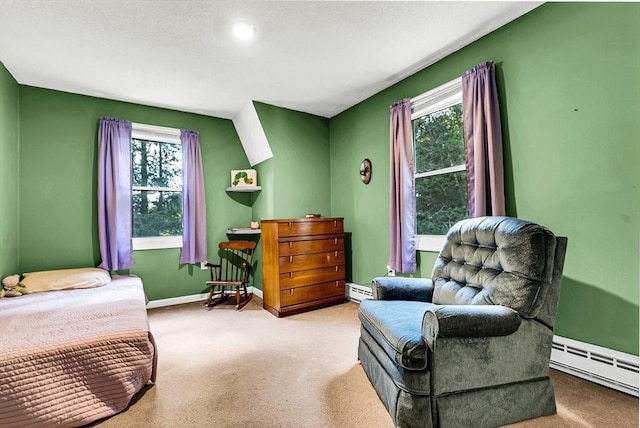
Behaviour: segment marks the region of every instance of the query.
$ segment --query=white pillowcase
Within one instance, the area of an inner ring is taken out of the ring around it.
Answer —
[[[79,268],[77,269],[66,269],[25,273],[20,285],[26,287],[28,293],[78,288],[89,288],[102,286],[110,282],[111,278],[108,271],[98,268]]]

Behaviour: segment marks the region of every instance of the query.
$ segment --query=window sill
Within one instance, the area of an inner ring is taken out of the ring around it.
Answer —
[[[133,251],[142,250],[162,249],[171,248],[182,248],[182,236],[169,236],[165,237],[145,237],[133,238]]]
[[[415,235],[415,240],[416,250],[422,251],[426,251],[439,252],[444,244],[446,237],[445,235]]]

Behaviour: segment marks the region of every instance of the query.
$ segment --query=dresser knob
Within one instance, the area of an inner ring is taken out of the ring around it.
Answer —
[[[290,289],[290,295],[293,295],[294,293],[294,289]]]

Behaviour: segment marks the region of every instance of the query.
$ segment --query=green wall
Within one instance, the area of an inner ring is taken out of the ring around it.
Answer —
[[[19,86],[15,80],[0,61],[0,220],[0,279],[8,275],[18,273],[18,265],[19,237],[18,233],[19,223],[18,209],[19,199],[18,195],[19,149]]]
[[[273,154],[273,158],[256,165],[263,173],[258,176],[258,180],[270,175],[267,179],[268,188],[256,198],[254,214],[261,215],[260,219],[273,218],[299,218],[308,213],[318,213],[329,217],[331,209],[330,183],[329,120],[318,116],[257,102],[254,104]],[[259,199],[263,198],[272,200],[268,203]],[[262,216],[263,212],[272,217]]]
[[[309,212],[330,213],[329,150],[329,132],[328,119],[265,104],[256,103],[274,154],[273,158],[258,165],[258,180],[264,191],[254,194],[224,192],[229,183],[229,170],[250,167],[231,121],[198,115],[26,86],[18,86],[7,71],[7,81],[11,80],[15,87],[13,152],[14,156],[13,192],[14,221],[1,221],[2,229],[14,233],[13,261],[7,271],[15,272],[97,265],[100,261],[97,233],[97,202],[96,198],[97,130],[100,117],[111,116],[135,122],[199,130],[206,186],[209,258],[215,259],[218,242],[228,239],[224,232],[228,227],[248,225],[250,221],[269,218],[300,217]],[[204,291],[203,283],[207,273],[195,267],[178,264],[180,249],[135,251],[134,266],[129,272],[142,276],[150,300],[195,294]],[[261,288],[261,253],[258,249],[252,285]],[[18,117],[20,117],[20,145],[18,145]],[[18,146],[21,169],[18,175]],[[21,217],[18,235],[18,209]],[[18,250],[18,236],[21,244]]]
[[[97,229],[97,136],[99,119],[105,115],[142,123],[199,131],[206,189],[208,240],[208,255],[213,258],[217,253],[217,243],[227,239],[224,231],[231,226],[248,225],[251,219],[251,207],[224,191],[230,182],[230,169],[248,168],[248,162],[231,121],[187,113],[25,86],[20,86],[20,232],[19,267],[21,272],[47,269],[94,266],[100,263]],[[204,283],[207,272],[193,266],[179,264],[180,249],[135,251],[134,266],[130,272],[143,278],[148,296],[151,300],[195,294],[204,291]]]
[[[215,254],[217,242],[227,239],[224,229],[268,218],[299,217],[309,212],[345,217],[345,228],[351,239],[349,279],[362,285],[386,271],[389,240],[389,106],[397,100],[417,95],[456,77],[477,64],[490,59],[496,63],[504,133],[507,213],[544,224],[557,234],[570,237],[555,334],[638,355],[638,307],[640,216],[639,122],[640,112],[640,5],[636,3],[550,3],[543,6],[329,120],[257,102],[256,108],[275,157],[256,166],[261,192],[254,194],[226,193],[230,170],[250,167],[231,121],[209,117],[17,85],[3,66],[0,71],[0,274],[99,264],[95,194],[98,120],[104,115],[169,127],[196,129],[200,132],[207,196],[209,255]],[[151,300],[203,292],[204,270],[178,264],[179,249],[136,251],[132,272],[142,276]],[[361,184],[357,170],[365,156],[373,161],[373,175],[370,185]],[[429,276],[437,254],[420,251],[418,276]],[[260,253],[254,284],[260,288]]]
[[[253,196],[253,220],[260,220],[278,218],[300,218],[309,213],[319,213],[327,217],[331,216],[330,172],[329,119],[259,102],[253,102],[274,157],[256,165],[258,181],[262,188],[261,192]],[[262,284],[261,267],[256,265],[257,270],[254,284],[261,288]],[[262,258],[260,246],[256,255],[259,264]]]
[[[543,224],[559,235],[568,236],[569,241],[555,334],[638,355],[638,310],[640,211],[640,120],[640,3],[552,3],[544,5],[425,69],[379,93],[330,120],[332,214],[346,216],[346,229],[352,233],[353,281],[365,285],[375,276],[384,274],[388,258],[389,234],[389,106],[395,101],[420,94],[458,76],[479,63],[490,60],[496,64],[504,138],[507,210],[508,214]],[[373,178],[368,186],[363,185],[355,172],[365,156],[373,161]],[[429,276],[436,254],[420,252],[419,276]]]

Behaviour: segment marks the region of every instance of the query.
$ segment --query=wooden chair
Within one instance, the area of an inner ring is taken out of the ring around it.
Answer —
[[[206,266],[210,268],[211,281],[206,281],[206,285],[212,287],[205,306],[211,307],[225,301],[229,296],[224,292],[228,288],[235,289],[236,301],[236,309],[240,310],[252,299],[253,294],[247,292],[247,285],[249,281],[252,265],[253,254],[256,247],[256,242],[248,241],[229,241],[219,243],[220,262],[216,264],[207,263]]]

